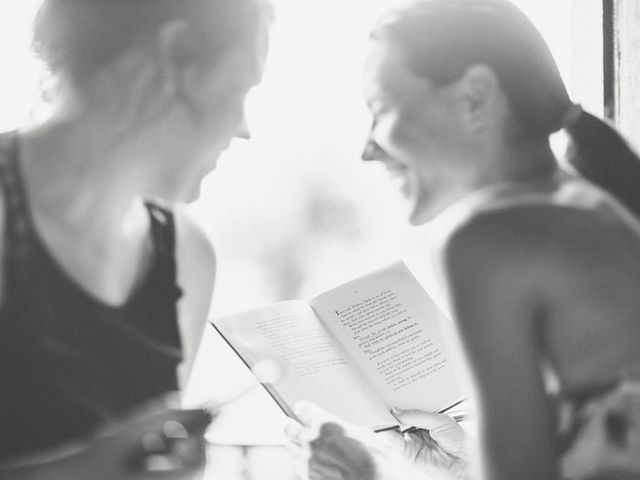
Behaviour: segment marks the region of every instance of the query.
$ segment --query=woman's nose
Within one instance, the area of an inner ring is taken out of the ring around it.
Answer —
[[[373,139],[368,139],[364,147],[361,157],[363,161],[373,161],[378,160],[384,155],[384,151]]]
[[[235,135],[235,137],[247,140],[251,139],[251,135],[246,116],[243,115],[241,122],[239,125]]]

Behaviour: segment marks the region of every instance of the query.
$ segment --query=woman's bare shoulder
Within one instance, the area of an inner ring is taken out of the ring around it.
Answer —
[[[549,195],[544,201],[502,201],[488,203],[474,210],[449,228],[442,242],[441,254],[446,265],[462,267],[466,272],[470,268],[496,271],[503,274],[541,271],[545,275],[561,273],[579,275],[607,264],[623,266],[634,265],[640,272],[640,222],[606,203],[599,203],[592,206],[560,201]]]
[[[475,201],[469,202],[462,211],[455,215],[443,230],[445,246],[471,244],[475,249],[483,248],[489,251],[502,250],[502,253],[525,251],[550,253],[549,249],[561,251],[569,245],[572,251],[580,244],[586,251],[591,247],[606,248],[602,243],[605,239],[613,245],[623,241],[640,247],[640,220],[623,207],[619,202],[602,190],[580,179],[571,179],[549,188],[514,189],[477,197]]]

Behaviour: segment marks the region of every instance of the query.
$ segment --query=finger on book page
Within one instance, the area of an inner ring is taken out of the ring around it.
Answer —
[[[436,413],[413,409],[409,409],[405,410],[394,407],[389,412],[403,425],[431,430],[436,429],[456,423],[452,417],[443,413]]]

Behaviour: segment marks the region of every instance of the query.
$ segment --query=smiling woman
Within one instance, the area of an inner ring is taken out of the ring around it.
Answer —
[[[435,225],[441,236],[441,248],[436,252],[451,313],[461,335],[474,377],[481,425],[482,472],[460,472],[460,444],[449,451],[430,434],[432,423],[455,433],[456,422],[433,422],[434,413],[422,412],[423,437],[394,434],[416,472],[402,478],[422,478],[428,467],[450,468],[454,478],[527,479],[605,479],[637,477],[639,470],[636,424],[640,415],[640,327],[636,313],[640,308],[636,290],[640,280],[640,224],[629,208],[635,208],[617,182],[602,182],[596,171],[617,170],[637,179],[639,159],[611,126],[572,102],[546,42],[528,18],[509,0],[424,0],[391,11],[374,27],[365,79],[368,100],[374,119],[370,134],[369,158],[403,171],[412,203],[411,221],[423,222],[436,215]],[[347,461],[350,437],[323,427],[319,439],[311,441],[310,467],[318,476],[367,478],[360,459]],[[550,135],[563,128],[572,139],[572,165],[594,167],[582,170],[596,183],[562,169],[550,146]],[[371,461],[376,460],[380,479],[395,478],[394,470],[384,475],[384,465],[395,459],[375,441],[371,442]],[[398,415],[399,424],[415,426],[420,412],[411,411],[409,417]],[[308,427],[318,426],[318,418],[309,418]]]
[[[457,93],[452,89],[441,89],[409,71],[405,63],[403,52],[394,44],[376,44],[371,50],[365,71],[365,92],[373,119],[368,141],[362,158],[367,161],[380,161],[392,172],[401,178],[403,194],[411,201],[410,221],[418,226],[433,217],[433,213],[465,193],[477,180],[479,172],[460,167],[477,154],[477,146],[465,139],[460,121],[463,113],[452,100]]]

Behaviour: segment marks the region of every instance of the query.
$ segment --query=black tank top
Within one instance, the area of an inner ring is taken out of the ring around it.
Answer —
[[[16,134],[2,134],[0,138],[0,183],[6,204],[3,260],[4,282],[3,300],[0,310],[0,460],[54,445],[63,441],[87,434],[101,422],[155,396],[178,388],[176,367],[182,359],[176,304],[182,293],[177,285],[174,252],[174,224],[171,212],[153,202],[146,203],[151,219],[153,258],[146,275],[123,306],[111,307],[89,295],[66,274],[48,252],[38,236],[30,217],[19,168],[18,138]]]

